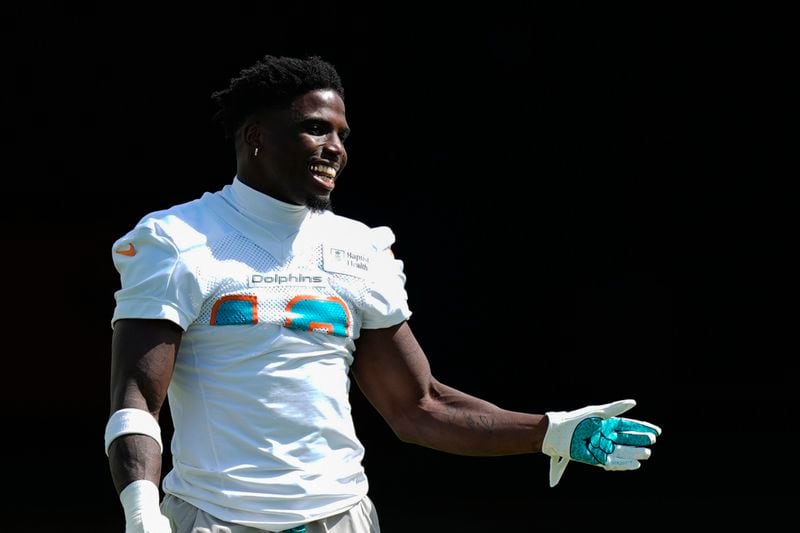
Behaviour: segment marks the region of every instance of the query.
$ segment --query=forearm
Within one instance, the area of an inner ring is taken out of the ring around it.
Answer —
[[[113,432],[106,436],[107,441],[111,441],[108,447],[109,466],[113,481],[118,493],[122,491],[128,484],[138,480],[148,480],[158,486],[160,482],[162,459],[162,452],[161,433],[157,421],[158,412],[154,413],[147,411],[148,402],[145,396],[138,387],[131,386],[112,400],[113,412],[119,414],[127,411],[136,414],[142,419],[149,421],[147,425],[137,428],[143,431],[119,435],[113,439]]]
[[[166,320],[152,320],[122,319],[115,324],[112,347],[110,419],[106,429],[106,442],[111,475],[118,492],[135,480],[148,480],[159,486],[161,470],[161,431],[157,423],[161,408],[165,401],[182,333],[180,327]]]
[[[160,511],[160,496],[161,446],[157,440],[148,435],[136,434],[126,434],[118,437],[112,441],[108,451],[112,477],[125,515],[126,533],[169,533],[173,531],[169,519]]]
[[[145,435],[132,434],[122,436],[114,440],[109,449],[109,462],[112,479],[118,493],[129,484],[137,480],[147,480],[153,482],[157,487],[160,483],[162,459],[160,447],[154,439]]]
[[[508,455],[540,452],[548,421],[544,415],[523,413],[506,410],[442,384],[436,383],[430,388],[431,392],[419,402],[416,409],[403,414],[392,426],[402,440],[443,451],[463,455],[487,456]]]

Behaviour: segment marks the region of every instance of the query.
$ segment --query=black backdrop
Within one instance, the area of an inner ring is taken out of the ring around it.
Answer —
[[[102,450],[102,431],[108,414],[109,324],[118,279],[111,263],[110,244],[145,214],[228,184],[234,173],[234,153],[212,121],[211,93],[264,54],[319,54],[339,67],[347,92],[350,163],[334,195],[335,211],[373,225],[390,225],[398,238],[394,253],[405,261],[413,326],[439,380],[510,409],[539,412],[631,397],[640,403],[628,415],[659,423],[665,431],[644,469],[619,475],[572,464],[558,488],[548,489],[546,457],[464,458],[400,443],[363,398],[352,391],[357,430],[367,449],[365,462],[384,531],[528,531],[590,527],[739,522],[755,508],[762,519],[778,517],[780,498],[769,489],[791,469],[792,415],[792,299],[788,292],[791,199],[783,184],[794,178],[780,157],[789,148],[790,42],[783,13],[726,7],[644,7],[633,4],[505,7],[493,3],[437,14],[405,4],[379,8],[306,3],[297,7],[228,2],[223,11],[156,7],[33,6],[11,13],[6,34],[7,143],[3,253],[9,278],[3,316],[8,338],[4,444],[15,505],[10,520],[32,531],[122,531],[122,517]]]

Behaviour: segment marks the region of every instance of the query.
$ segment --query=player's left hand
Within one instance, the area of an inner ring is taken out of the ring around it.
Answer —
[[[550,486],[554,487],[559,481],[570,459],[592,465],[599,466],[607,470],[630,470],[640,468],[640,462],[650,457],[651,451],[647,446],[654,444],[662,429],[651,423],[617,416],[636,406],[635,400],[630,399],[597,406],[588,406],[574,411],[564,412],[547,412],[549,423],[541,451],[550,456]]]

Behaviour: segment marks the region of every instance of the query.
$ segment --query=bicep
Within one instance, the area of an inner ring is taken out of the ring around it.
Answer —
[[[398,325],[387,328],[371,330],[362,330],[360,338],[356,341],[356,349],[352,372],[357,384],[369,401],[390,425],[403,418],[405,413],[416,408],[429,394],[434,383],[428,360],[407,323],[403,322]]]
[[[157,418],[166,396],[182,334],[182,328],[168,320],[132,319],[122,319],[115,322],[112,340],[111,392],[111,412],[125,408],[136,408],[148,411]]]

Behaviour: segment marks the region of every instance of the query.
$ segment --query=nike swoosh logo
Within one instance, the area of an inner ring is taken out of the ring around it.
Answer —
[[[129,243],[127,248],[125,249],[117,249],[115,253],[127,256],[131,256],[131,257],[136,255],[136,250],[133,244],[134,243]]]

